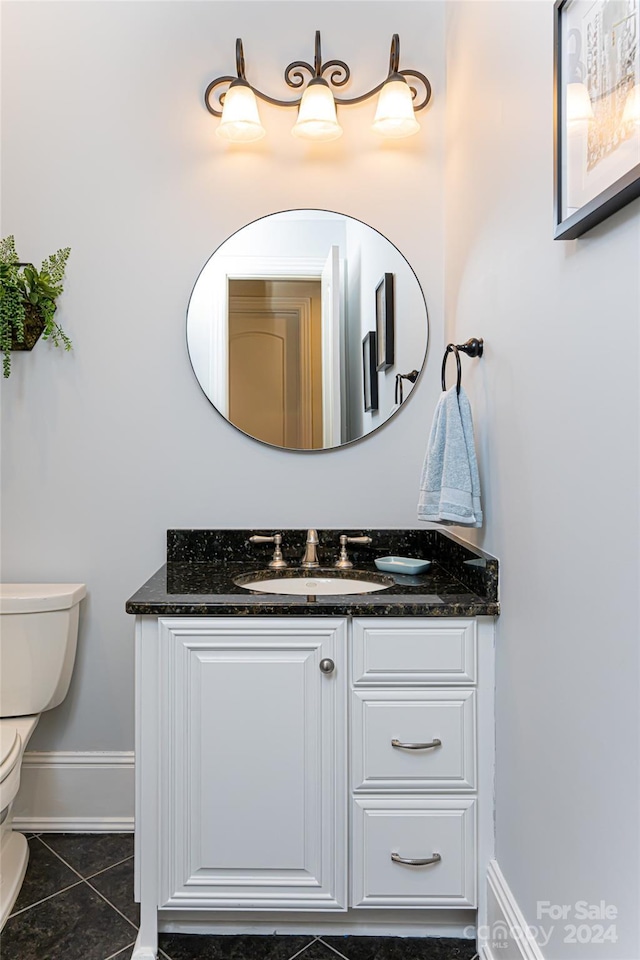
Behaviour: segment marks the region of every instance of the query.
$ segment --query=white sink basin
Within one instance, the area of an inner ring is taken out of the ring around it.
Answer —
[[[236,578],[235,583],[245,589],[272,594],[287,595],[341,595],[369,593],[386,589],[395,582],[390,578],[384,577],[364,580],[352,578],[325,576],[321,574],[317,576],[310,573],[304,576],[284,577],[275,577],[271,579],[263,579],[249,580],[245,582],[244,577]]]

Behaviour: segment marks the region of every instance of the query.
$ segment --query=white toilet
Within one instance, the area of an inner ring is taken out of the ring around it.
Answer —
[[[0,930],[10,913],[23,881],[28,859],[28,845],[24,836],[12,830],[11,806],[19,788],[21,763],[27,743],[37,724],[40,713],[58,706],[67,694],[74,663],[77,642],[79,603],[86,593],[85,584],[0,584]]]

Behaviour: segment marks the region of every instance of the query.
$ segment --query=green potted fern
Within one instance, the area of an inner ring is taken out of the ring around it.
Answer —
[[[33,264],[20,262],[16,251],[14,237],[10,236],[0,241],[0,349],[3,354],[3,373],[5,378],[11,374],[11,350],[31,350],[41,335],[44,340],[50,340],[55,346],[70,350],[72,346],[71,341],[54,318],[57,299],[63,291],[62,281],[71,248],[62,248],[44,260],[39,271]]]

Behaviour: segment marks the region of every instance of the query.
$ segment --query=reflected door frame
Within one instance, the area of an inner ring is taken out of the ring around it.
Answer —
[[[212,317],[209,351],[209,397],[216,408],[228,419],[228,320],[229,280],[319,280],[325,263],[324,258],[304,258],[219,256],[210,261],[212,288],[223,295],[214,297],[211,305]]]

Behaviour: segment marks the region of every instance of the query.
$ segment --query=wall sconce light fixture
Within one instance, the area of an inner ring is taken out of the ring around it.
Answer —
[[[566,87],[566,118],[568,123],[587,122],[593,122],[595,118],[589,93],[585,84],[581,82],[569,82]]]
[[[579,30],[575,28],[570,30],[567,40],[569,47],[573,44],[573,49],[569,49],[568,54],[567,73],[569,81],[566,87],[566,121],[570,124],[595,121],[595,117],[588,89],[584,82],[585,74],[585,64],[580,60],[582,40]]]
[[[256,97],[274,105],[285,107],[298,107],[298,117],[291,133],[299,138],[317,141],[337,139],[344,132],[337,119],[336,107],[364,102],[379,93],[379,100],[372,128],[383,137],[398,139],[415,133],[421,128],[414,115],[429,103],[432,92],[430,83],[425,75],[415,70],[399,70],[399,34],[393,34],[388,75],[384,81],[360,96],[349,98],[335,97],[332,88],[341,88],[349,82],[351,72],[347,64],[339,60],[322,61],[320,32],[316,30],[314,64],[296,60],[285,67],[284,76],[286,84],[293,89],[301,89],[305,83],[304,70],[311,75],[300,97],[290,100],[282,100],[271,97],[249,84],[246,78],[242,39],[236,39],[236,76],[220,76],[207,85],[204,97],[205,106],[212,115],[222,118],[216,132],[219,136],[232,142],[248,142],[265,136],[265,130],[260,121]],[[407,77],[417,80],[424,89],[418,100],[418,90],[407,82]],[[216,105],[212,103],[214,91]],[[328,80],[323,76],[329,71]]]
[[[622,119],[622,124],[633,123],[640,126],[640,85],[635,84],[631,89],[626,98]]]

